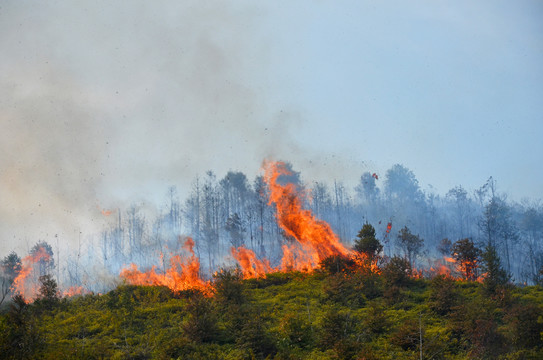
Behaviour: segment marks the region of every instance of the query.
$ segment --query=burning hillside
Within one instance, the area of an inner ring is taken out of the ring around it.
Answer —
[[[348,257],[353,255],[352,251],[348,249],[340,242],[338,237],[332,230],[329,224],[316,218],[310,211],[302,208],[302,198],[305,194],[301,193],[294,184],[290,183],[281,184],[280,177],[292,175],[283,162],[267,162],[264,167],[265,175],[264,179],[269,189],[268,205],[273,206],[275,210],[275,217],[280,228],[284,231],[288,242],[282,245],[282,256],[279,267],[271,267],[269,258],[258,259],[253,250],[243,247],[231,247],[231,254],[237,262],[245,278],[265,277],[266,273],[297,270],[302,271],[312,271],[325,259],[332,256],[339,256]],[[146,285],[164,285],[175,291],[193,288],[207,291],[210,284],[199,277],[200,264],[193,251],[194,241],[189,238],[185,245],[191,255],[185,261],[182,255],[177,255],[171,258],[171,267],[160,274],[154,266],[150,271],[142,272],[137,269],[137,265],[133,264],[122,270],[120,275],[131,284]]]

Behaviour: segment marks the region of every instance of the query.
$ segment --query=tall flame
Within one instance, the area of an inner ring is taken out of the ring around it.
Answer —
[[[290,268],[300,270],[305,269],[309,270],[317,267],[321,261],[330,256],[337,255],[348,256],[352,253],[343,245],[327,223],[314,217],[310,211],[302,208],[301,194],[294,184],[281,185],[278,180],[280,176],[292,174],[287,170],[285,163],[281,162],[270,162],[265,164],[265,179],[270,191],[269,204],[275,204],[276,216],[278,224],[285,233],[296,241],[291,244],[283,246],[282,270]]]
[[[179,291],[191,289],[196,289],[201,291],[206,294],[211,294],[211,286],[209,282],[201,279],[199,275],[200,267],[200,263],[193,250],[195,244],[192,238],[187,238],[184,244],[184,250],[191,254],[187,259],[179,255],[171,256],[170,263],[170,268],[166,269],[161,273],[157,273],[155,265],[151,270],[144,272],[138,270],[137,265],[133,264],[121,271],[120,276],[126,279],[129,284],[136,285],[156,285],[165,286],[174,291]]]
[[[45,261],[49,261],[50,257],[49,253],[43,247],[39,247],[38,251],[23,258],[21,268],[11,287],[14,294],[22,295],[26,301],[31,302],[37,297],[39,289],[37,283],[34,281],[30,281],[33,270],[35,264],[42,260]]]

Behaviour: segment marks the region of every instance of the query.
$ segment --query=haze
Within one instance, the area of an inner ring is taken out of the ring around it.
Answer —
[[[170,185],[176,185],[182,194],[188,191],[195,177],[211,169],[220,176],[230,169],[256,176],[264,158],[288,160],[308,180],[341,180],[352,186],[364,171],[382,173],[398,162],[413,170],[423,187],[441,194],[459,184],[472,191],[492,176],[511,199],[542,198],[543,159],[543,3],[536,1],[451,1],[447,2],[301,1],[239,1],[232,3],[217,1],[55,1],[2,1],[0,13],[0,253],[28,248],[40,239],[54,242],[55,235],[66,241],[99,232],[106,220],[100,211],[133,202],[160,203]]]

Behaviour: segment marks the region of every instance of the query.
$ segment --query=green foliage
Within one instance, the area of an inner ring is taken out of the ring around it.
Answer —
[[[188,313],[188,319],[182,326],[184,333],[188,339],[194,342],[210,342],[216,338],[218,332],[217,321],[217,313],[213,308],[212,301],[201,294],[196,294],[187,301],[186,310]]]
[[[412,272],[411,263],[407,260],[398,256],[394,256],[386,263],[382,270],[383,277],[387,286],[403,286],[408,284],[410,280],[410,276]]]
[[[390,260],[382,275],[359,272],[329,274],[328,272],[272,274],[265,279],[243,280],[237,271],[225,271],[215,276],[216,294],[209,298],[198,292],[172,293],[168,288],[123,285],[102,296],[92,294],[70,299],[63,299],[49,309],[44,311],[42,300],[55,292],[46,291],[39,301],[27,305],[22,297],[15,297],[8,310],[0,314],[0,357],[9,359],[308,359],[411,359],[419,357],[420,335],[423,337],[423,359],[543,359],[543,291],[541,287],[510,288],[508,302],[487,295],[485,285],[475,282],[457,282],[445,277],[412,280],[407,277],[410,269],[406,260],[398,258]]]
[[[32,315],[32,309],[26,303],[24,298],[20,295],[15,295],[7,313],[2,319],[1,325],[2,327],[0,342],[0,352],[5,359],[30,359],[34,358],[36,352],[40,350],[42,345],[42,340],[35,323],[36,319]]]
[[[500,295],[500,293],[504,291],[511,278],[503,268],[499,257],[494,247],[489,245],[488,245],[482,255],[483,262],[482,266],[482,270],[485,274],[484,279],[484,287],[487,293],[492,296]]]
[[[362,284],[356,277],[348,276],[342,273],[329,276],[323,283],[323,297],[325,301],[327,301],[355,308],[364,304],[365,300],[362,290],[363,289]]]
[[[359,232],[355,240],[354,245],[354,249],[359,252],[365,255],[368,259],[372,260],[380,254],[383,248],[383,246],[380,242],[375,236],[375,229],[370,223],[365,223],[362,228]]]
[[[42,307],[47,310],[51,310],[54,306],[58,304],[60,300],[60,296],[57,284],[55,279],[51,275],[47,274],[39,277],[39,281],[41,285],[39,289],[38,298],[36,301],[36,305],[40,305]]]
[[[458,296],[455,287],[455,280],[445,275],[439,275],[432,279],[430,286],[431,291],[429,299],[429,307],[439,315],[446,315],[458,304]]]
[[[282,345],[288,349],[295,347],[300,348],[308,348],[313,345],[314,339],[313,329],[308,318],[297,313],[291,312],[285,315],[280,321],[279,331]]]
[[[354,337],[356,321],[350,312],[340,311],[335,307],[333,307],[324,314],[321,325],[319,343],[323,350],[331,348],[335,350],[340,358],[349,358],[354,355],[356,346],[356,340]]]
[[[214,279],[215,295],[217,302],[224,307],[228,307],[232,305],[240,305],[245,303],[246,299],[243,291],[244,287],[242,281],[243,277],[239,269],[234,270],[228,269],[223,269],[214,274]]]

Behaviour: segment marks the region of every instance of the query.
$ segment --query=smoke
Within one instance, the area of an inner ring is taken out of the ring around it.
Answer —
[[[322,173],[320,169],[332,166],[348,168],[334,160],[296,146],[291,134],[305,119],[292,107],[265,103],[272,89],[266,83],[268,56],[265,31],[259,24],[263,19],[263,10],[248,2],[236,6],[214,1],[108,2],[24,3],[12,1],[3,3],[0,12],[0,67],[2,75],[0,82],[0,170],[0,253],[4,254],[11,250],[24,251],[39,239],[50,241],[55,237],[62,243],[75,243],[81,233],[87,235],[98,232],[107,220],[101,210],[126,206],[128,202],[159,201],[172,183],[186,192],[196,175],[211,169],[221,174],[231,169],[256,175],[264,158],[284,158],[305,169],[310,176]]]

